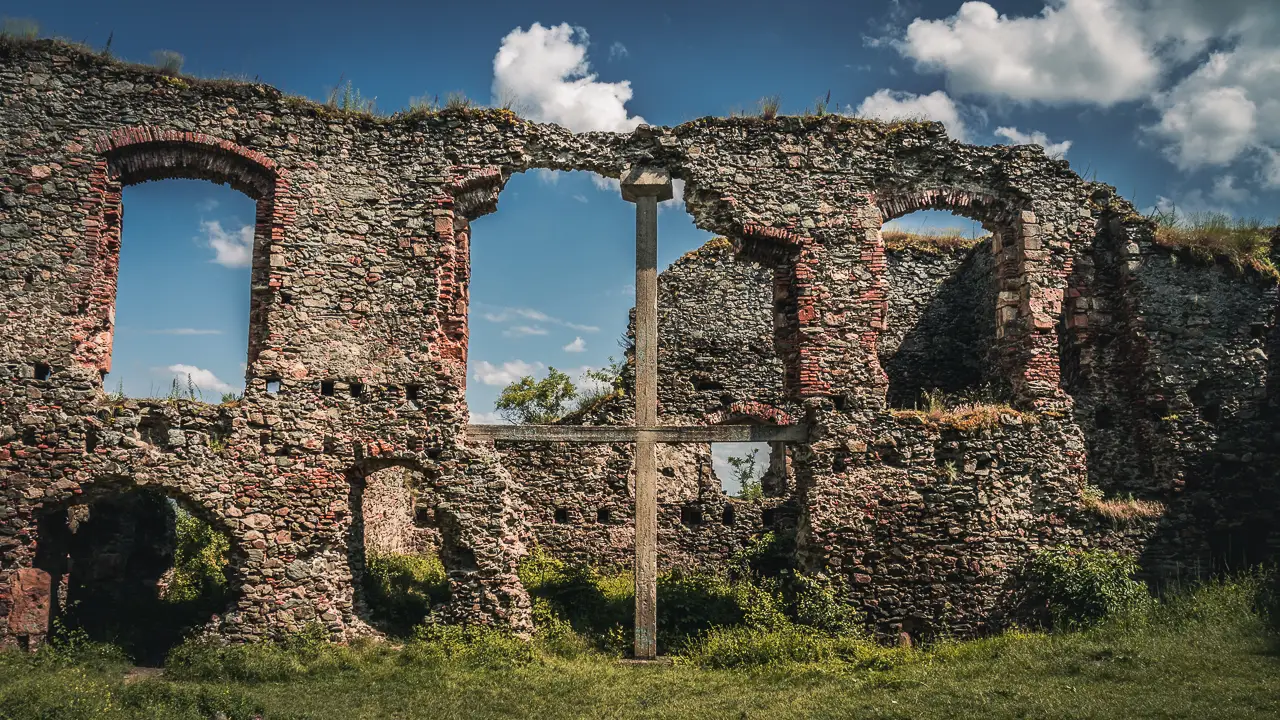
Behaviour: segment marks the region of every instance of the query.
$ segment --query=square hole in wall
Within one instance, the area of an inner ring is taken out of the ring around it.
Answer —
[[[420,394],[420,385],[406,385],[405,390],[406,399],[410,402],[415,404],[418,402]]]
[[[51,374],[51,368],[48,364],[42,363],[34,363],[34,378],[37,380],[48,380]]]
[[[363,383],[354,382],[349,385],[351,398],[359,398],[364,395],[365,387]]]
[[[335,381],[331,380],[322,380],[320,383],[320,394],[323,396],[333,396],[335,391]]]
[[[722,514],[722,523],[725,525],[733,525],[736,521],[736,510],[733,504],[727,503],[724,508]]]
[[[762,513],[762,523],[765,528],[772,528],[776,523],[776,510],[772,508],[765,508]]]
[[[597,509],[596,514],[596,522],[600,524],[606,524],[610,523],[612,518],[610,509],[602,507]]]
[[[556,524],[569,524],[569,512],[567,508],[556,508],[554,512],[553,522]]]
[[[281,381],[278,379],[267,380],[266,387],[266,392],[269,394],[279,394],[281,387]]]
[[[701,525],[703,521],[703,513],[701,508],[696,506],[683,506],[681,509],[681,524],[692,527]]]
[[[414,509],[414,525],[420,527],[429,527],[434,525],[435,519],[435,509],[432,507],[418,505]]]

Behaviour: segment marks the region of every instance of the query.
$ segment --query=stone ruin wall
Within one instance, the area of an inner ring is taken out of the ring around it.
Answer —
[[[489,109],[379,119],[329,110],[261,85],[167,77],[154,69],[114,62],[53,41],[0,45],[0,480],[0,638],[31,643],[45,633],[61,535],[40,529],[64,510],[143,485],[177,500],[230,536],[235,601],[214,623],[233,641],[279,635],[319,620],[337,640],[371,632],[358,591],[371,515],[410,513],[364,492],[377,473],[397,467],[415,480],[413,523],[438,547],[452,586],[446,617],[529,629],[529,603],[514,568],[534,540],[594,559],[622,562],[629,553],[626,448],[528,449],[467,441],[465,400],[470,221],[495,210],[506,179],[528,169],[585,170],[616,178],[633,165],[661,166],[685,181],[685,205],[699,227],[730,239],[728,253],[692,258],[664,282],[663,361],[676,370],[660,389],[662,422],[806,422],[810,441],[793,445],[776,518],[792,518],[801,565],[837,578],[882,630],[981,632],[1015,612],[1017,577],[1033,549],[1051,544],[1107,545],[1155,559],[1157,570],[1196,558],[1206,565],[1224,548],[1276,549],[1275,415],[1271,389],[1275,285],[1256,277],[1187,264],[1152,242],[1151,227],[1107,186],[1086,182],[1035,147],[977,147],[954,143],[936,123],[883,124],[840,117],[701,119],[673,128],[640,127],[630,135],[573,133]],[[228,183],[257,200],[246,397],[229,404],[112,399],[101,388],[110,355],[123,186],[172,176]],[[740,508],[732,526],[720,522],[725,501],[697,449],[668,459],[660,551],[674,563],[722,557],[764,524],[764,507]],[[993,238],[967,255],[910,258],[885,252],[881,223],[924,208],[948,209],[981,222]],[[1019,409],[984,430],[890,412],[902,385],[990,383]],[[1091,513],[1080,500],[1085,482],[1167,503],[1164,517],[1119,527]],[[754,322],[710,327],[729,295]],[[627,422],[626,402],[598,408],[592,422]],[[696,499],[706,512],[696,529],[678,521],[678,510]],[[922,326],[948,328],[946,344],[913,341]],[[614,509],[607,523],[591,523],[605,504]]]

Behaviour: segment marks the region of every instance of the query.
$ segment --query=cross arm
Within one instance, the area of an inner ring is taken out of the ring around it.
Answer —
[[[491,441],[534,442],[629,443],[640,440],[658,443],[759,442],[800,442],[808,439],[808,427],[804,425],[788,425],[784,426],[762,425],[666,426],[649,427],[611,426],[509,425],[467,425],[465,430],[469,438]]]

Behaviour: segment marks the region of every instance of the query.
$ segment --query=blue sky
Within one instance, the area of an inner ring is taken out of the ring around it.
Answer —
[[[102,46],[111,32],[113,53],[127,60],[147,62],[158,48],[183,53],[185,72],[200,76],[244,75],[317,100],[344,77],[387,112],[405,106],[410,97],[461,92],[484,103],[513,96],[528,116],[578,129],[631,130],[640,120],[663,125],[755,107],[762,96],[780,95],[783,112],[799,112],[830,92],[832,110],[869,116],[921,115],[942,121],[956,138],[983,144],[1035,141],[1064,156],[1084,176],[1113,184],[1139,206],[1224,211],[1275,221],[1280,180],[1280,49],[1280,3],[1258,0],[1067,0],[1003,2],[868,2],[530,3],[433,3],[227,2],[207,4],[9,0],[2,14],[38,20],[42,33]],[[505,381],[552,366],[577,373],[616,355],[632,298],[634,211],[606,181],[581,173],[530,173],[512,178],[495,213],[474,223],[469,400],[477,419],[491,420],[492,402]],[[254,205],[230,188],[194,181],[165,181],[126,189],[115,364],[106,384],[136,396],[165,391],[173,374],[191,374],[208,398],[243,387],[249,281],[246,251]],[[711,237],[696,228],[677,202],[660,212],[660,263],[666,264]],[[903,219],[911,227],[954,224],[936,214]]]

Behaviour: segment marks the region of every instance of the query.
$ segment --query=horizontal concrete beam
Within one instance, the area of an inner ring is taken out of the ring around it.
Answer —
[[[628,443],[643,440],[659,443],[758,442],[800,442],[808,439],[808,427],[803,425],[776,426],[764,425],[666,426],[639,428],[624,426],[496,425],[467,425],[466,434],[469,439],[493,441],[526,442]]]

